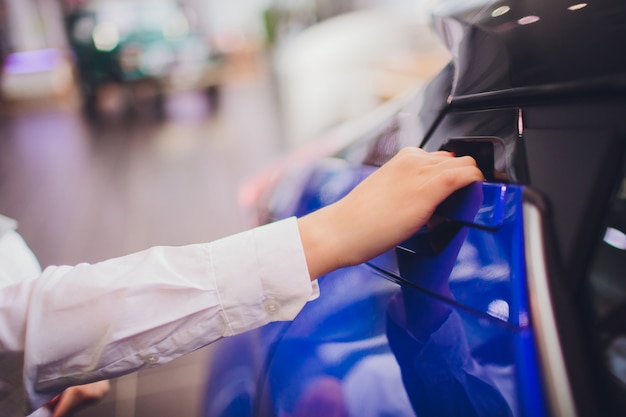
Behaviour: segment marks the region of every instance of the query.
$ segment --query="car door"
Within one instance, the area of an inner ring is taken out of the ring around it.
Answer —
[[[569,300],[561,298],[549,226],[551,220],[542,197],[528,186],[486,182],[474,184],[452,195],[438,208],[431,222],[405,243],[363,265],[338,270],[319,279],[322,297],[308,303],[292,323],[276,323],[218,343],[209,377],[204,415],[255,416],[287,416],[326,415],[349,416],[586,416],[590,399],[585,356],[580,348],[580,333],[568,323],[573,316]],[[312,180],[313,188],[323,193],[323,183],[337,183],[336,174],[355,181],[344,181],[349,189],[365,175],[361,170],[345,166],[346,171],[333,167],[331,175],[317,175],[322,184]],[[305,193],[307,202],[320,197]],[[339,189],[337,199],[347,191]]]
[[[548,415],[543,389],[541,360],[536,349],[537,338],[529,300],[524,223],[525,187],[493,183],[474,184],[450,197],[437,211],[435,219],[422,231],[397,248],[395,262],[373,260],[372,266],[400,285],[400,291],[389,307],[387,334],[389,345],[401,369],[403,385],[416,415],[466,415],[489,416]]]
[[[337,271],[319,279],[323,297],[308,304],[294,322],[283,327],[280,337],[273,343],[258,385],[256,415],[421,416],[505,416],[579,415],[580,405],[572,383],[570,364],[578,354],[571,346],[557,319],[566,309],[554,301],[549,252],[544,223],[546,213],[540,196],[524,186],[494,183],[477,183],[452,196],[439,207],[433,222],[396,249],[360,266]]]

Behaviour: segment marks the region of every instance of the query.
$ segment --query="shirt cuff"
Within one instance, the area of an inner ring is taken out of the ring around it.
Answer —
[[[223,317],[227,330],[225,335],[232,335],[247,331],[273,321],[284,321],[293,320],[307,302],[319,296],[319,287],[316,282],[311,282],[301,241],[296,217],[286,219],[262,226],[211,243],[211,263],[216,286],[223,309]]]

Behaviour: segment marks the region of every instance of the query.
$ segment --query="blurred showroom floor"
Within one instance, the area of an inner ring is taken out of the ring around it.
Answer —
[[[253,71],[233,71],[223,86],[219,108],[212,109],[201,93],[182,93],[168,98],[165,118],[158,120],[146,109],[141,109],[135,119],[124,120],[123,115],[105,113],[96,122],[88,122],[78,107],[59,103],[31,106],[5,106],[0,113],[0,212],[19,220],[19,230],[40,260],[42,266],[97,261],[143,249],[155,245],[175,245],[212,240],[238,231],[243,227],[238,211],[237,194],[240,183],[275,159],[283,147],[273,89],[264,66],[260,65]],[[111,392],[100,406],[80,412],[81,416],[198,416],[198,401],[204,380],[204,359],[209,350],[202,350],[161,368],[148,370],[113,381]]]

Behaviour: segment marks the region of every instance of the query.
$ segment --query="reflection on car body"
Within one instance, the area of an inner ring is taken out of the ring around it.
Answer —
[[[624,276],[626,241],[625,181],[626,109],[626,58],[613,53],[626,47],[626,6],[616,0],[602,0],[573,4],[536,1],[453,2],[434,14],[434,24],[454,58],[413,102],[393,113],[385,122],[326,159],[285,174],[258,201],[261,221],[302,215],[338,200],[404,145],[420,146],[429,151],[449,149],[476,157],[488,180],[454,194],[436,210],[434,220],[396,249],[362,265],[333,272],[319,280],[323,296],[309,303],[292,323],[274,323],[259,330],[219,342],[209,371],[204,410],[206,416],[589,416],[617,416],[626,414],[626,280]]]

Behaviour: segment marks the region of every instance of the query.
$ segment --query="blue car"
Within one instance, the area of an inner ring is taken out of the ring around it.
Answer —
[[[338,200],[405,145],[419,146],[429,151],[443,149],[475,157],[487,180],[456,192],[440,206],[428,226],[390,252],[361,265],[339,270],[318,279],[323,297],[308,303],[293,322],[276,323],[216,343],[208,374],[203,411],[205,417],[266,416],[526,416],[626,416],[626,53],[626,3],[615,0],[589,0],[585,3],[537,0],[453,2],[434,13],[433,24],[454,58],[413,101],[387,117],[377,126],[327,157],[294,169],[282,169],[278,180],[256,195],[260,223],[307,213]]]

